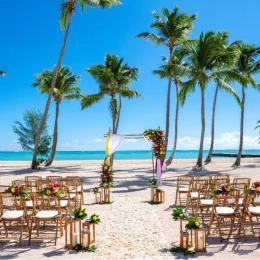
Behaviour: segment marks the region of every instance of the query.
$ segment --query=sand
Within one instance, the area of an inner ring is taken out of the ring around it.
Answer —
[[[97,226],[97,250],[93,253],[78,253],[64,249],[64,236],[59,239],[57,245],[27,246],[27,238],[22,247],[4,244],[1,238],[0,243],[0,259],[11,259],[15,258],[28,259],[39,259],[52,257],[53,259],[165,259],[184,258],[183,254],[175,254],[168,251],[172,244],[179,242],[179,222],[172,219],[171,212],[176,207],[174,203],[176,184],[176,177],[185,174],[192,175],[199,174],[190,171],[196,160],[181,159],[173,161],[172,165],[164,170],[162,179],[163,183],[162,189],[166,192],[166,200],[164,204],[156,205],[149,204],[150,196],[150,188],[147,182],[152,175],[151,160],[125,161],[116,161],[114,165],[114,186],[112,190],[112,204],[100,205],[94,203],[94,195],[90,192],[91,188],[98,186],[101,161],[56,161],[53,166],[36,171],[32,171],[28,162],[0,162],[0,184],[10,184],[12,180],[21,179],[28,175],[39,175],[44,177],[48,175],[56,175],[67,176],[76,175],[84,177],[85,207],[89,216],[94,213],[100,215],[102,223]],[[247,241],[239,239],[220,242],[218,234],[214,234],[209,236],[207,253],[198,253],[193,257],[202,259],[208,257],[212,259],[250,259],[260,257],[259,239],[253,239],[249,231]],[[260,159],[243,159],[243,167],[236,169],[230,168],[235,159],[214,159],[214,162],[206,166],[208,170],[207,174],[227,173],[234,177],[250,177],[253,181],[260,180]]]

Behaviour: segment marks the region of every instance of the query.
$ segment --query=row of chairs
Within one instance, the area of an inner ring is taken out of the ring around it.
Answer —
[[[54,233],[54,244],[56,245],[58,236],[58,232],[62,237],[63,233],[63,226],[68,215],[71,214],[74,209],[84,203],[83,190],[83,183],[82,178],[77,176],[67,177],[63,179],[59,176],[49,176],[44,180],[38,176],[28,176],[23,180],[17,180],[12,182],[12,185],[25,185],[27,191],[29,195],[27,198],[12,197],[12,195],[4,191],[9,186],[0,186],[0,220],[3,225],[3,235],[8,239],[10,231],[13,235],[18,228],[19,234],[19,245],[21,245],[24,232],[22,231],[26,228],[29,239],[29,246],[31,243],[31,239],[41,240],[40,233],[48,237],[50,236],[49,231],[52,231],[52,236]],[[39,193],[43,187],[47,187],[57,182],[63,193],[60,198],[53,196],[40,196]]]

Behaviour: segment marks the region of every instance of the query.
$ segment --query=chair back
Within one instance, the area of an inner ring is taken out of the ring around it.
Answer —
[[[183,175],[185,176],[178,176],[177,179],[177,189],[181,187],[187,187],[191,186],[192,188],[193,184],[194,178],[193,176],[189,176]]]

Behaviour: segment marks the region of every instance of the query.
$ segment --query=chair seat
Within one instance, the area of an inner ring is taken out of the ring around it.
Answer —
[[[29,207],[33,207],[33,201],[29,200],[31,201],[26,201],[26,206]]]
[[[200,200],[201,204],[202,205],[213,205],[213,199],[204,199]]]
[[[70,199],[74,199],[76,196],[76,194],[74,193],[70,193],[69,195]]]
[[[60,200],[60,207],[64,207],[68,206],[68,200]]]
[[[190,194],[191,198],[198,198],[199,195],[198,192],[191,192]],[[203,198],[205,196],[202,194],[200,194],[200,198]]]
[[[3,219],[18,219],[23,217],[24,213],[24,211],[22,210],[16,210],[12,211],[9,211],[5,212],[2,216]]]
[[[231,215],[235,213],[234,209],[233,209],[229,207],[216,207],[216,213],[219,215]]]
[[[248,207],[248,211],[253,214],[260,214],[260,207],[256,206],[258,207]]]
[[[244,201],[244,199],[243,198],[239,198],[238,204],[241,205],[243,205]]]
[[[36,218],[53,218],[57,216],[58,215],[58,211],[50,210],[46,210],[44,211],[45,210],[41,211],[36,214]]]
[[[189,188],[187,187],[179,187],[179,191],[182,192],[188,192],[189,190]]]

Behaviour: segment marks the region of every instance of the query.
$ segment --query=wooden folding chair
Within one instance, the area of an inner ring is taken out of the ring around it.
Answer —
[[[182,205],[182,202],[185,202],[185,207],[187,203],[187,196],[190,191],[191,191],[193,184],[194,177],[193,176],[189,176],[183,175],[185,176],[178,176],[177,179],[176,195],[175,198],[175,204],[176,206],[179,200],[180,205]],[[185,195],[185,198],[181,197],[181,195]]]
[[[77,186],[76,190],[74,187],[74,191],[78,190],[77,191],[77,193],[80,195],[81,199],[81,204],[84,204],[84,193],[83,182],[83,178],[79,176],[66,176],[65,178],[65,182],[69,182],[73,181],[75,186],[76,184]]]

